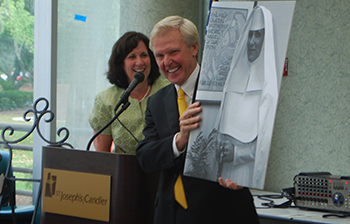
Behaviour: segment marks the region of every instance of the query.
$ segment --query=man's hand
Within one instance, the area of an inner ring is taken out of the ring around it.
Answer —
[[[195,129],[199,127],[199,123],[198,123],[201,119],[202,118],[198,115],[202,110],[202,109],[199,102],[194,102],[194,103],[190,105],[179,119],[180,131],[177,136],[176,139],[176,145],[179,150],[183,149],[187,143],[189,139],[190,132]]]
[[[218,181],[219,179],[219,184],[224,187],[234,190],[242,189],[243,188],[242,186],[238,186],[235,182],[233,182],[228,179],[225,180],[225,183],[224,181],[221,176],[220,178],[219,176]]]

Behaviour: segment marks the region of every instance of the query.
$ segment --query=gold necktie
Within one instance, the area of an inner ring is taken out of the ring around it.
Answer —
[[[185,99],[185,94],[183,90],[181,89],[183,88],[179,88],[178,93],[178,107],[180,116],[182,116],[183,112],[187,109],[187,105]]]
[[[189,208],[188,207],[185,195],[181,174],[179,174],[175,184],[174,187],[174,192],[176,201],[185,209]],[[179,88],[178,93],[178,106],[180,117],[187,108],[187,106],[184,95],[184,90],[183,92],[182,88]]]

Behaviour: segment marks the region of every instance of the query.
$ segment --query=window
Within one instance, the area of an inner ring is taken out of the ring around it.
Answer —
[[[28,133],[33,122],[28,122],[23,120],[23,114],[33,102],[33,69],[34,47],[34,0],[2,0],[0,3],[0,133],[8,125],[12,126],[15,130],[12,136],[9,131],[4,132],[6,140],[17,142]],[[13,159],[14,175],[19,178],[32,178],[33,156],[32,150],[33,140],[33,135],[30,135],[24,140],[12,147],[13,151]],[[16,192],[21,195],[31,195],[33,184],[28,182],[16,181]],[[19,197],[17,204],[31,204],[31,198]],[[0,150],[4,150],[3,145],[0,145]]]
[[[87,144],[93,133],[88,122],[88,117],[92,107],[96,93],[109,85],[108,81],[104,75],[106,73],[108,60],[113,46],[115,42],[119,37],[119,1],[99,0],[98,5],[96,0],[75,1],[67,0],[58,1],[57,50],[57,127],[67,127],[70,132],[70,136],[67,141],[78,149],[86,149]]]

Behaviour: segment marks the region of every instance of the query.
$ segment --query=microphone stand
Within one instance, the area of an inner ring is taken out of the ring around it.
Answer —
[[[110,121],[90,139],[87,146],[86,151],[89,151],[91,145],[94,139],[101,133],[118,118],[120,114],[124,111],[130,106],[129,97],[134,88],[140,83],[144,80],[144,74],[141,72],[137,72],[134,76],[133,80],[131,82],[126,90],[121,97],[114,110],[116,112],[122,103],[123,104],[122,108],[116,114],[112,119],[111,121]]]
[[[115,112],[117,110],[122,103],[124,103],[122,107],[121,108],[111,120],[103,127],[97,132],[94,135],[90,140],[88,143],[86,150],[87,151],[89,151],[91,145],[95,138],[100,134],[109,126],[119,117],[121,113],[125,111],[130,105],[130,101],[129,103],[128,98],[126,98],[125,102],[121,102],[124,100],[119,101],[115,108]]]
[[[119,108],[122,103],[123,105],[123,106],[119,112],[118,111],[119,115],[125,110],[129,107],[130,103],[128,100],[129,95],[128,94],[125,98],[125,91],[124,93],[119,101],[115,107],[114,111],[116,112],[118,108]],[[113,120],[114,121],[117,117],[114,117]],[[127,106],[125,105],[128,104]]]

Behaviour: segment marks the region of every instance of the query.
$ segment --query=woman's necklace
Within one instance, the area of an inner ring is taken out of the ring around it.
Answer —
[[[150,91],[151,87],[149,84],[148,89],[146,93],[143,97],[139,102],[140,103],[146,98]]]

